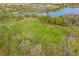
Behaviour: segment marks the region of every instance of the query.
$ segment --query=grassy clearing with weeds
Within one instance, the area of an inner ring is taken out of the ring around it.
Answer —
[[[78,27],[77,29],[71,27],[71,28],[66,27],[58,25],[51,25],[40,23],[40,21],[38,21],[38,18],[27,18],[23,19],[19,21],[14,20],[14,22],[10,22],[5,24],[1,24],[0,27],[0,53],[2,53],[2,55],[79,55],[79,47],[78,49],[79,43],[79,31]]]
[[[75,56],[79,55],[79,15],[64,15],[59,17],[53,18],[49,16],[38,16],[34,14],[28,14],[26,15],[23,13],[27,12],[31,13],[36,12],[36,13],[41,11],[42,12],[43,12],[43,10],[42,9],[34,10],[33,7],[44,6],[44,7],[49,6],[58,6],[63,8],[67,6],[66,3],[64,7],[64,4],[53,5],[55,4],[52,5],[48,4],[27,4],[23,5],[25,4],[20,5],[14,4],[15,5],[11,4],[13,5],[7,4],[0,4],[0,11],[1,9],[0,14],[0,55],[4,55],[11,56],[9,55],[16,56],[22,55],[25,56],[23,55],[30,56],[61,56],[59,55],[64,56],[68,56],[77,55]],[[49,9],[46,11],[44,11],[45,12],[49,13]],[[57,8],[55,11],[58,10]],[[54,13],[54,10],[50,10],[53,11]]]

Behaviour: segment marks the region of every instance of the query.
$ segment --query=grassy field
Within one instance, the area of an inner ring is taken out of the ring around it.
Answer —
[[[75,27],[70,27],[70,28],[58,25],[52,25],[44,23],[42,23],[37,19],[39,18],[24,18],[24,19],[17,21],[14,19],[14,21],[6,22],[5,24],[1,24],[0,27],[0,55],[79,55],[79,47],[78,49],[79,43],[79,29]]]
[[[19,16],[12,16],[12,12],[22,12],[27,11],[25,12],[31,11],[35,12],[35,10],[31,10],[30,8],[34,7],[32,6],[36,6],[39,5],[37,6],[44,5],[45,7],[45,4],[33,4],[29,5],[31,4],[23,5],[12,5],[12,7],[6,4],[1,4],[0,6],[0,10],[3,10],[0,13],[0,55],[5,56],[5,55],[10,56],[20,56],[18,55],[27,56],[68,56],[77,55],[75,56],[79,55],[79,23],[78,16],[79,18],[78,14],[76,18],[74,17],[70,17],[69,15],[65,15],[60,17],[53,18],[49,16],[38,16],[34,15],[28,16],[21,16],[23,17]],[[63,4],[59,5],[62,6],[63,6]],[[38,12],[40,12],[39,9]],[[26,7],[27,6],[29,7]]]

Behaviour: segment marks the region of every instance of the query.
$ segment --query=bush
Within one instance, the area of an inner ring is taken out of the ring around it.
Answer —
[[[71,26],[76,25],[74,26],[79,26],[79,17],[78,16],[76,17],[72,16],[74,17],[70,17],[71,15],[70,16],[66,15],[59,17],[62,18],[63,24],[63,25],[67,26]]]
[[[64,24],[63,23],[62,19],[58,17],[59,18],[54,18],[53,23],[54,21],[54,24],[60,25]]]
[[[68,26],[71,24],[71,20],[70,22],[68,18],[58,17],[56,19],[55,17],[53,22],[55,22],[53,23],[57,25]]]
[[[5,40],[1,39],[0,40],[0,48],[4,47],[5,43]]]
[[[53,18],[49,16],[40,16],[39,19],[41,22],[49,24],[53,24]]]
[[[0,15],[0,20],[5,20],[11,18],[11,14],[9,13],[4,13]]]

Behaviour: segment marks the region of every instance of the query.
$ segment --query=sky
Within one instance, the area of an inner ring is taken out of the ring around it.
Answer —
[[[0,3],[79,3],[79,0],[0,0]]]

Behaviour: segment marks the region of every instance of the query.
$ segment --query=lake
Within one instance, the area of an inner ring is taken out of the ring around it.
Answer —
[[[51,12],[20,12],[22,13],[18,12],[14,12],[13,15],[15,16],[19,16],[17,15],[22,16],[28,16],[29,15],[30,16],[34,14],[38,16],[45,16],[58,17],[64,15],[69,15],[67,14],[72,15],[70,14],[75,15],[79,15],[79,8],[64,8],[57,11]]]
[[[65,9],[57,10],[59,11],[45,13],[46,12],[40,13],[39,13],[36,15],[43,16],[47,16],[48,15],[52,17],[58,17],[64,15],[71,14],[75,15],[79,15],[79,8],[63,8]]]

